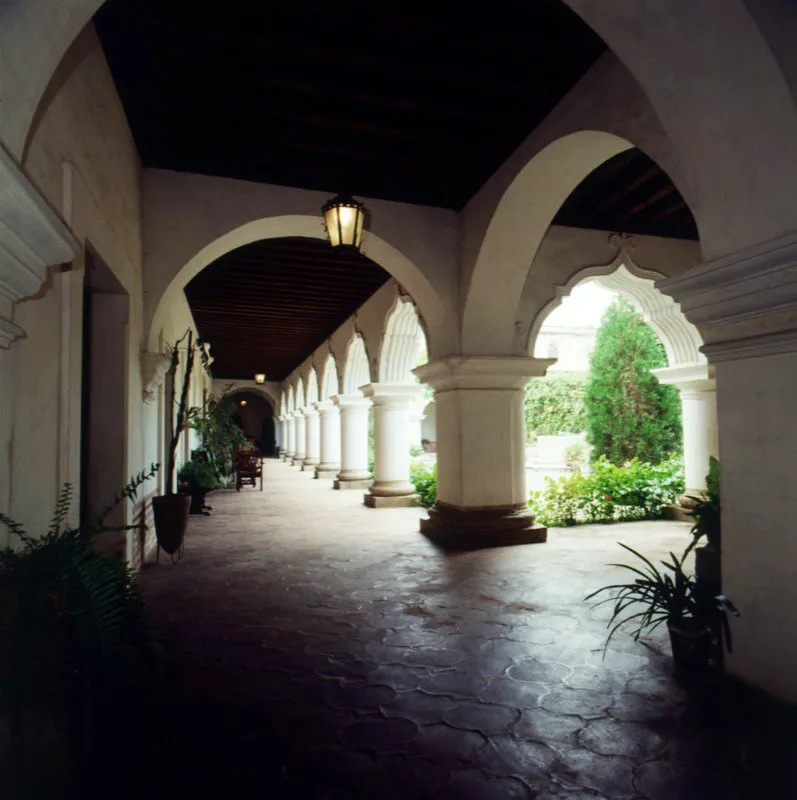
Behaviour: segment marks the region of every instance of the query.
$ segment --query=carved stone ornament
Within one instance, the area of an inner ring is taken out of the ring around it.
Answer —
[[[6,348],[24,333],[12,320],[14,303],[37,293],[51,266],[71,262],[79,250],[79,244],[64,223],[35,189],[11,156],[0,146],[0,347]]]
[[[157,397],[158,390],[162,385],[170,364],[170,358],[168,354],[153,352],[141,352],[141,370],[143,393],[143,401],[148,404],[154,403]]]

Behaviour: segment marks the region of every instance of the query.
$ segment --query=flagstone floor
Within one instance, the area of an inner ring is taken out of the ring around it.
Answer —
[[[797,797],[786,767],[796,760],[794,729],[782,726],[780,712],[731,686],[687,690],[673,681],[666,634],[638,643],[619,635],[604,655],[607,611],[591,609],[582,597],[620,574],[606,563],[621,559],[620,540],[656,557],[684,547],[689,525],[661,521],[551,531],[548,544],[445,555],[417,533],[419,509],[367,509],[359,492],[333,491],[329,484],[276,460],[266,462],[264,490],[221,491],[209,496],[213,515],[192,519],[182,562],[146,566],[142,574],[145,592],[167,649],[174,752],[166,760],[172,796],[316,798],[320,800],[414,798],[581,800],[592,798],[667,800],[761,798],[776,790]]]

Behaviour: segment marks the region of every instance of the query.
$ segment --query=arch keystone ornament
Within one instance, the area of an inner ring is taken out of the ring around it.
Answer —
[[[429,518],[421,520],[421,531],[434,543],[450,549],[469,549],[546,542],[548,529],[536,523],[529,509],[525,475],[524,388],[530,378],[542,376],[555,359],[489,356],[469,357],[460,356],[441,359],[414,369],[416,375],[434,388],[437,413],[438,486],[436,503],[429,511]]]

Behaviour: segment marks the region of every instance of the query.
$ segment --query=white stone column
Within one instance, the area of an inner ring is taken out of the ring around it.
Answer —
[[[318,411],[320,424],[320,460],[315,469],[315,479],[334,479],[337,475],[341,468],[341,409],[330,400],[315,403],[315,407]]]
[[[273,419],[275,443],[278,453],[281,448],[282,442],[281,435],[280,420],[279,416],[274,416]]]
[[[341,434],[341,469],[334,483],[334,489],[357,489],[368,488],[371,484],[371,476],[368,470],[368,417],[371,401],[362,396],[344,395],[337,395],[330,399],[340,410]]]
[[[296,441],[294,454],[292,464],[301,466],[306,456],[306,419],[302,410],[298,409],[294,413],[296,428]]]
[[[285,460],[288,447],[288,423],[286,415],[280,415],[279,418],[280,444],[280,459]]]
[[[407,506],[413,505],[415,491],[409,475],[410,415],[424,389],[418,384],[374,383],[362,387],[362,391],[374,404],[374,448],[375,454],[374,481],[365,497],[365,504],[373,508]]]
[[[721,472],[721,562],[722,590],[740,611],[740,617],[729,619],[733,634],[733,653],[725,658],[727,672],[792,704],[797,703],[797,542],[795,530],[795,487],[797,483],[797,430],[794,399],[797,394],[797,233],[720,258],[660,283],[660,288],[678,301],[687,317],[698,326],[706,343],[702,348],[716,376]]]
[[[448,357],[417,368],[414,373],[435,389],[437,429],[437,502],[420,528],[432,541],[452,548],[471,548],[547,541],[547,529],[535,523],[528,507],[525,468],[524,388],[529,379],[544,374],[552,360],[517,357]]]
[[[719,457],[718,440],[716,384],[709,365],[704,363],[682,366],[677,366],[651,370],[661,383],[675,386],[679,392],[682,406],[683,450],[686,495],[694,495],[705,491],[710,456]]]
[[[295,454],[296,446],[296,419],[293,412],[288,412],[286,416],[287,439],[286,462],[292,463]]]
[[[305,418],[306,434],[306,439],[305,456],[302,467],[303,472],[304,470],[314,471],[316,466],[319,462],[320,446],[320,430],[319,411],[313,406],[308,406],[303,409],[303,413]]]
[[[422,424],[425,418],[424,411],[426,405],[428,401],[423,394],[423,389],[409,411],[408,426],[408,435],[409,447],[422,448]]]

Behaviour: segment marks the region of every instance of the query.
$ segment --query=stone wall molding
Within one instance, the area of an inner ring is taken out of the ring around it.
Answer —
[[[144,403],[151,404],[155,402],[158,390],[162,385],[171,361],[169,354],[157,352],[141,352],[141,361],[142,395]]]
[[[688,319],[700,328],[706,339],[704,351],[710,360],[725,360],[794,350],[797,339],[797,232],[709,262],[678,277],[666,279],[657,283],[658,288],[675,298]]]
[[[71,262],[80,250],[79,243],[63,221],[42,197],[7,151],[0,147],[0,347],[9,347],[12,342],[25,334],[12,320],[14,303],[36,294],[46,277],[48,268],[55,265]]]

